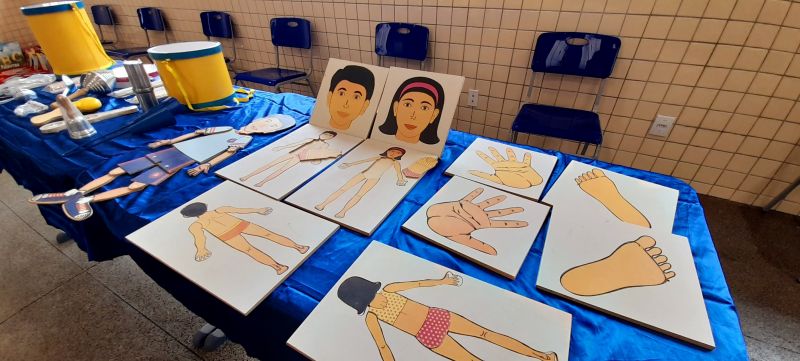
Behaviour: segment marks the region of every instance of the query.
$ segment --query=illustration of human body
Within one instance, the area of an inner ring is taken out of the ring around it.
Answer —
[[[518,161],[513,149],[507,147],[506,152],[509,159],[505,159],[494,147],[489,147],[490,152],[494,158],[490,157],[481,151],[477,151],[476,154],[494,169],[494,174],[489,174],[481,171],[471,170],[470,174],[490,181],[494,183],[505,185],[514,188],[523,189],[532,187],[541,184],[544,179],[531,167],[531,153],[525,152],[522,163]]]
[[[453,241],[487,254],[496,255],[497,251],[494,247],[473,237],[472,233],[479,229],[494,228],[520,228],[528,226],[528,222],[512,220],[493,220],[492,218],[500,217],[523,212],[524,208],[516,207],[486,211],[486,209],[500,203],[506,199],[506,195],[501,195],[490,198],[476,204],[472,201],[483,192],[484,188],[477,188],[458,201],[446,202],[431,205],[427,211],[427,223],[430,229],[436,233]]]
[[[677,275],[670,270],[672,267],[666,256],[662,254],[662,249],[656,246],[656,240],[648,236],[643,236],[634,241],[623,243],[608,256],[599,260],[573,267],[562,274],[560,281],[565,289],[574,294],[584,296],[594,296],[604,294],[631,287],[655,286],[664,284]]]
[[[397,140],[413,144],[420,142],[427,144],[439,144],[438,128],[445,101],[445,95],[442,86],[434,80],[426,77],[413,77],[403,82],[398,88],[394,95],[386,120],[378,129],[386,135],[394,135]]]
[[[622,195],[612,180],[606,176],[602,170],[596,168],[579,176],[575,180],[580,189],[597,200],[616,217],[624,222],[634,224],[645,227],[652,228],[649,220],[635,207],[626,199]]]
[[[330,126],[335,129],[340,130],[347,130],[357,118],[364,114],[369,106],[375,84],[375,78],[371,71],[364,67],[356,65],[348,65],[343,68],[336,71],[331,78],[327,98],[327,104],[330,117]]]
[[[536,350],[516,339],[484,327],[453,311],[426,305],[403,295],[402,292],[414,289],[442,286],[460,286],[463,281],[460,276],[447,272],[443,278],[391,283],[382,288],[380,282],[373,282],[357,276],[349,277],[338,287],[337,294],[340,300],[357,311],[358,315],[365,314],[366,325],[377,347],[383,361],[394,361],[394,356],[384,336],[381,326],[381,322],[414,337],[425,347],[437,354],[451,360],[481,360],[451,336],[455,334],[477,338],[521,355],[542,360],[559,360],[554,352],[544,353]]]
[[[322,211],[331,203],[340,197],[346,192],[359,184],[363,183],[359,189],[334,217],[341,218],[345,217],[347,212],[357,204],[366,194],[370,192],[388,170],[393,169],[396,174],[398,186],[404,186],[407,182],[401,170],[400,162],[399,161],[406,152],[403,148],[395,147],[391,147],[378,156],[365,159],[354,162],[340,164],[339,167],[343,169],[360,164],[371,162],[371,164],[364,170],[358,173],[337,190],[330,195],[321,203],[315,206],[317,210]]]
[[[263,180],[254,185],[260,187],[279,176],[291,168],[305,161],[315,164],[319,164],[323,159],[336,158],[342,155],[341,151],[332,149],[327,141],[337,136],[337,133],[332,131],[324,131],[315,139],[305,139],[301,141],[282,146],[274,147],[272,150],[277,152],[285,149],[294,148],[286,154],[271,161],[263,166],[240,178],[243,182],[273,167],[279,166],[275,171],[270,174]]]
[[[189,176],[195,176],[206,173],[213,167],[247,146],[253,140],[249,134],[273,132],[280,127],[280,120],[273,117],[267,117],[255,121],[237,130],[227,127],[215,127],[200,129],[169,140],[161,140],[150,143],[148,147],[153,149],[168,145],[174,146],[119,164],[105,175],[90,182],[79,188],[60,193],[50,193],[35,195],[29,201],[35,204],[60,204],[66,216],[75,221],[81,221],[89,218],[94,213],[90,203],[105,201],[140,191],[149,186],[155,186],[168,179],[179,171],[195,163],[201,163],[187,171]],[[131,183],[127,186],[110,190],[94,195],[88,194],[125,174],[133,176]],[[186,146],[183,151],[178,146]]]
[[[256,261],[273,268],[279,276],[288,270],[288,266],[276,262],[273,258],[254,247],[247,240],[244,236],[245,234],[263,238],[280,245],[294,249],[303,254],[307,252],[310,247],[297,244],[289,238],[266,229],[258,225],[234,216],[234,214],[249,214],[254,213],[266,215],[273,211],[269,208],[240,208],[225,206],[209,211],[206,204],[198,202],[187,205],[181,210],[181,214],[187,218],[197,217],[196,221],[191,224],[188,229],[193,236],[196,249],[195,260],[201,263],[213,255],[206,247],[206,239],[205,232],[209,233],[234,249],[247,255]]]

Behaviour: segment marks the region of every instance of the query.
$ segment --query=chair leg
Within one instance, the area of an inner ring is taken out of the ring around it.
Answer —
[[[518,132],[516,131],[512,131],[512,141],[513,143],[517,143]]]
[[[589,144],[588,142],[584,142],[583,145],[583,150],[581,151],[581,155],[585,155],[588,149]]]
[[[281,89],[280,85],[276,85],[275,87],[278,93],[283,93],[283,91]]]
[[[311,79],[307,77],[305,78],[308,88],[310,89],[312,97],[316,95],[315,89],[314,88],[310,80]]]
[[[601,144],[597,144],[595,148],[594,153],[592,158],[597,161],[599,153],[601,146]]]

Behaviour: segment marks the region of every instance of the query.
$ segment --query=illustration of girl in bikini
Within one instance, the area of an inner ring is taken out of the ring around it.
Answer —
[[[403,82],[397,90],[393,98],[390,110],[385,121],[378,129],[386,135],[394,135],[397,140],[413,144],[420,142],[427,144],[437,144],[440,140],[437,133],[445,98],[444,90],[438,82],[426,77],[414,77]]]
[[[542,353],[509,336],[492,331],[454,312],[439,308],[426,306],[399,293],[416,288],[439,286],[443,285],[460,286],[463,279],[459,276],[448,271],[443,278],[404,282],[391,283],[382,288],[380,282],[373,282],[357,276],[349,277],[338,287],[337,294],[339,299],[357,311],[359,315],[366,313],[365,319],[367,327],[375,342],[383,361],[395,360],[391,350],[387,344],[379,320],[415,337],[421,344],[435,353],[451,360],[481,360],[461,345],[450,334],[456,334],[478,338],[516,353],[541,360],[558,361],[557,355],[553,352]]]
[[[186,206],[179,212],[186,218],[197,217],[196,221],[189,226],[189,230],[193,237],[196,249],[195,261],[202,262],[209,258],[212,254],[206,247],[205,230],[209,233],[233,248],[249,256],[258,262],[273,268],[279,276],[288,270],[288,266],[278,263],[270,256],[257,249],[244,238],[244,234],[260,237],[286,247],[293,248],[303,255],[309,250],[308,246],[298,244],[287,237],[268,230],[260,226],[241,219],[230,214],[240,214],[257,213],[263,215],[269,214],[272,210],[271,208],[240,208],[223,206],[209,212],[206,203],[196,202]]]
[[[330,195],[325,201],[315,206],[317,210],[322,211],[331,203],[337,199],[350,189],[363,182],[365,182],[361,187],[346,204],[341,211],[335,214],[335,217],[340,218],[345,217],[347,212],[359,202],[378,182],[386,171],[393,167],[397,177],[397,186],[404,186],[407,181],[401,170],[400,162],[399,161],[406,152],[405,149],[398,147],[391,147],[378,156],[354,162],[340,164],[339,168],[346,168],[363,163],[372,162],[367,168],[354,176],[341,187]]]
[[[313,164],[318,164],[324,159],[341,157],[341,151],[330,149],[327,141],[337,136],[337,133],[333,131],[324,131],[315,139],[309,138],[299,142],[273,148],[272,151],[279,151],[284,149],[295,148],[288,153],[276,159],[240,178],[243,182],[273,167],[282,165],[263,180],[255,184],[256,187],[260,187],[275,178],[279,176],[289,169],[304,161],[309,161]]]

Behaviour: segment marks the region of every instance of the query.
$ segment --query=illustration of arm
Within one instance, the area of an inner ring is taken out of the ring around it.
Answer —
[[[242,147],[236,146],[231,146],[224,152],[218,155],[207,162],[199,165],[187,171],[188,175],[192,176],[196,176],[202,173],[207,174],[210,169],[214,166],[220,163],[228,158],[237,152]]]
[[[339,165],[340,168],[346,168],[351,166],[369,162],[375,161],[381,158],[377,156],[353,162],[348,163],[344,162]]]
[[[307,138],[303,140],[298,142],[287,144],[288,145],[274,147],[272,150],[277,151],[285,149],[299,146],[310,142],[315,140],[311,138]]]
[[[432,287],[446,285],[460,286],[462,282],[462,277],[447,271],[442,279],[431,279],[415,281],[397,282],[386,285],[383,289],[387,292],[400,292],[416,288],[425,287]]]
[[[271,213],[272,209],[268,207],[258,208],[240,208],[229,206],[223,206],[216,209],[215,211],[222,213],[230,213],[243,214],[258,213],[264,215]]]
[[[404,186],[407,182],[404,175],[403,175],[400,164],[398,161],[394,161],[393,166],[397,176],[397,185],[402,186]]]
[[[197,136],[214,134],[219,133],[230,130],[232,127],[213,127],[196,130],[193,132],[182,135],[175,138],[170,139],[166,140],[159,140],[148,144],[148,147],[154,149],[165,145],[169,145],[177,143],[197,137]]]
[[[207,259],[211,256],[211,252],[206,248],[206,240],[202,224],[195,222],[190,225],[189,230],[193,237],[196,250],[195,260],[199,262],[203,261]]]
[[[366,316],[365,320],[367,327],[377,346],[382,360],[385,361],[393,361],[394,357],[391,350],[386,342],[377,317],[374,313],[368,312]]]

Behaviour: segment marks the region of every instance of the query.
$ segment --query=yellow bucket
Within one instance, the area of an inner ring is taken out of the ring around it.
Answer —
[[[22,7],[20,9],[27,20],[28,24],[56,74],[75,75],[108,68],[114,64],[114,60],[107,56],[93,27],[81,1],[61,1]]]
[[[168,94],[193,110],[216,110],[236,103],[235,94],[222,51],[220,42],[202,41],[191,42],[173,43],[153,47],[148,50],[148,54],[155,63]]]

